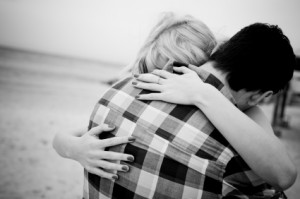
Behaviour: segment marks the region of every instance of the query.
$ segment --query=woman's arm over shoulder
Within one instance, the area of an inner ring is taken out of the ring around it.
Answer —
[[[286,149],[278,137],[275,135],[269,119],[266,116],[262,109],[258,106],[255,106],[245,111],[245,114],[263,128],[264,132],[269,135],[266,139],[270,138],[270,144],[274,138],[273,144],[274,142],[274,148],[277,148],[273,151],[278,151],[278,154],[273,155],[278,157],[278,159],[279,163],[274,162],[274,167],[278,167],[273,171],[278,171],[278,179],[277,181],[278,187],[284,190],[288,188],[293,185],[296,179],[297,175],[297,170]],[[272,160],[275,158],[270,157],[270,159],[265,161],[270,161],[270,162],[272,166]]]
[[[263,110],[258,106],[254,106],[246,110],[244,113],[265,130],[264,132],[271,134],[269,135],[274,135],[274,132],[269,119],[265,114]]]
[[[240,110],[233,104],[216,88],[209,84],[203,83],[196,73],[187,68],[183,67],[175,68],[176,72],[183,73],[182,75],[177,75],[162,71],[156,70],[151,74],[142,74],[137,77],[137,82],[133,83],[135,87],[158,92],[137,96],[142,100],[160,100],[172,103],[179,104],[194,105],[204,112],[204,113],[241,156],[254,172],[263,179],[278,189],[286,189],[294,183],[297,173],[295,167],[290,158],[284,146],[274,134],[271,125],[261,109],[257,106],[247,110],[246,114]]]
[[[195,103],[205,114],[216,127],[230,143],[246,162],[254,172],[277,189],[284,190],[288,188],[294,184],[297,175],[297,171],[285,147],[275,135],[268,119],[260,108],[256,106],[248,109],[245,113],[241,111],[222,95],[213,88],[211,94],[215,95],[209,99],[211,100],[204,100],[200,103]],[[202,100],[199,96],[198,100]]]

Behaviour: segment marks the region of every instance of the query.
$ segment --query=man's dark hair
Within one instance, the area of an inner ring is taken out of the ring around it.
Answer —
[[[278,26],[261,23],[255,23],[242,29],[226,42],[219,47],[211,56],[210,60],[216,62],[215,67],[223,72],[227,75],[227,80],[231,89],[237,91],[241,89],[245,89],[249,91],[259,90],[263,92],[270,90],[276,93],[285,87],[288,82],[292,77],[295,65],[295,56],[291,45],[288,38],[284,35],[282,31]]]

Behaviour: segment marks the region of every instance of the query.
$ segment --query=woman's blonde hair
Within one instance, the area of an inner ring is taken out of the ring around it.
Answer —
[[[166,13],[151,31],[145,42],[138,53],[136,61],[134,63],[134,72],[143,73],[151,72],[155,69],[162,69],[166,63],[170,60],[191,64],[198,66],[206,62],[217,43],[213,34],[207,26],[202,22],[189,15],[181,17],[171,13]]]

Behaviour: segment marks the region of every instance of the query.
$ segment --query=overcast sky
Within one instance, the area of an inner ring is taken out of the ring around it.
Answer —
[[[146,36],[149,30],[156,22],[160,13],[166,11],[171,11],[183,14],[189,14],[200,19],[208,25],[215,33],[219,38],[231,36],[243,27],[255,22],[265,22],[279,25],[290,39],[292,45],[297,53],[300,54],[300,1],[294,0],[182,0],[79,0],[0,0],[0,45],[3,45],[59,54],[126,64],[134,58],[138,49]]]

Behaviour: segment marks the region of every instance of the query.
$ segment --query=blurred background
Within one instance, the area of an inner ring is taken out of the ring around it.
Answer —
[[[289,38],[296,55],[300,56],[300,2],[296,0],[231,0],[225,1],[209,0],[153,0],[149,1],[139,0],[100,0],[0,0],[0,158],[0,199],[35,198],[81,198],[83,175],[83,170],[78,163],[59,157],[53,149],[51,143],[56,132],[65,132],[87,126],[90,114],[99,97],[109,86],[105,83],[119,74],[121,69],[132,61],[152,26],[155,24],[161,12],[170,11],[182,14],[190,14],[206,23],[220,40],[230,37],[245,26],[255,22],[264,22],[278,25]],[[277,134],[286,146],[300,173],[300,77],[298,68],[288,90],[281,95],[266,101],[262,106],[273,125]],[[300,194],[300,180],[299,174],[296,183],[286,192],[290,199],[298,199]]]

